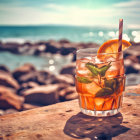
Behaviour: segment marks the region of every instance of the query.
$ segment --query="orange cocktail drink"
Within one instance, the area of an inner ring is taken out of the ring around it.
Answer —
[[[124,69],[123,52],[117,52],[113,51],[108,52],[107,53],[108,49],[112,49],[115,48],[113,44],[112,47],[107,47],[111,45],[108,44],[105,44],[98,49],[93,48],[83,49],[77,51],[76,72],[76,89],[79,95],[79,102],[81,110],[84,114],[90,115],[93,116],[110,116],[118,113],[121,107],[122,103],[123,92],[125,88],[125,76]],[[125,46],[129,46],[128,42]],[[110,40],[110,44],[112,43],[112,40],[111,42]],[[117,43],[116,41],[117,40],[113,41]]]

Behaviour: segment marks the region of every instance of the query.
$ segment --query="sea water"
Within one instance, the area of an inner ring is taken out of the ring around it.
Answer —
[[[5,41],[18,41],[21,43],[23,43],[25,41],[36,41],[53,39],[56,40],[64,39],[64,38],[74,42],[93,42],[101,44],[105,41],[110,39],[117,38],[118,38],[118,29],[116,28],[106,27],[78,26],[64,26],[56,25],[54,26],[50,25],[42,26],[44,25],[40,26],[0,26],[0,40]],[[129,29],[124,28],[123,37],[123,39],[130,41],[130,40],[133,41],[137,42],[140,41],[140,29],[133,29],[127,28]]]

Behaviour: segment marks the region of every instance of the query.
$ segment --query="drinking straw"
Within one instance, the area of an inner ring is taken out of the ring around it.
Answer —
[[[122,50],[122,38],[123,26],[123,19],[120,19],[119,22],[119,45],[118,52],[121,52]]]

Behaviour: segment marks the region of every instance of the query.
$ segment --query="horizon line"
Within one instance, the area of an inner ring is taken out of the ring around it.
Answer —
[[[66,26],[81,27],[96,27],[105,28],[103,27],[108,28],[119,28],[116,26],[104,25],[100,24],[102,25],[81,25],[67,24],[0,24],[1,28],[2,27],[6,26],[5,27],[7,26],[12,27],[16,26],[20,27],[24,27],[29,26],[27,27],[31,26],[35,26],[33,27],[38,26]],[[127,28],[134,29],[140,29],[140,25],[127,25]]]

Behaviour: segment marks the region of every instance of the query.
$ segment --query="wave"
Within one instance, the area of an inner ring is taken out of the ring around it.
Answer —
[[[26,42],[28,40],[26,40],[22,38],[0,38],[0,39],[3,43],[14,42],[21,44]]]

